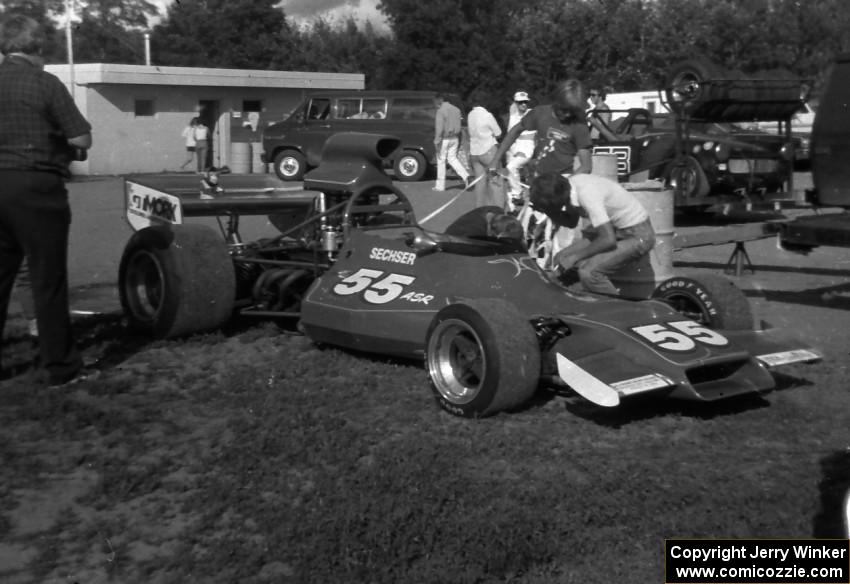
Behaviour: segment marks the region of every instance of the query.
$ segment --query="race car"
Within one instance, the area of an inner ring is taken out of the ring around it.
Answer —
[[[523,405],[541,385],[573,391],[601,407],[615,407],[637,396],[655,395],[709,401],[771,390],[776,385],[770,369],[789,363],[819,361],[820,353],[775,329],[755,330],[746,297],[724,277],[675,277],[662,282],[649,298],[629,299],[600,296],[569,289],[556,277],[540,268],[519,242],[480,234],[434,233],[417,224],[410,201],[382,171],[382,160],[400,145],[394,137],[352,133],[335,135],[328,141],[322,165],[305,176],[304,190],[276,192],[273,186],[240,192],[232,187],[213,200],[204,200],[190,191],[132,179],[126,180],[127,216],[136,231],[127,244],[120,264],[119,285],[122,306],[131,325],[159,337],[181,336],[218,327],[236,314],[297,319],[299,329],[313,341],[367,352],[424,360],[436,402],[449,413],[466,417],[486,416]],[[281,235],[246,244],[237,231],[239,215],[267,213]],[[186,217],[218,214],[228,220],[219,234],[209,227],[183,222]]]

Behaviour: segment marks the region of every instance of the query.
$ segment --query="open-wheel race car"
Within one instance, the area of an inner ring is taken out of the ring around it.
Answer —
[[[540,267],[517,240],[432,232],[417,224],[411,200],[383,173],[382,162],[400,143],[391,136],[336,134],[327,144],[322,165],[305,176],[304,190],[292,191],[270,187],[239,190],[230,182],[216,199],[202,200],[192,188],[176,188],[174,178],[126,180],[127,216],[135,230],[122,255],[119,278],[121,303],[130,324],[160,338],[186,335],[219,327],[236,314],[298,319],[298,329],[316,342],[378,354],[423,359],[436,400],[444,409],[458,416],[483,416],[521,406],[542,385],[573,391],[601,406],[615,406],[633,397],[652,394],[707,401],[774,389],[773,366],[820,359],[817,352],[774,329],[755,330],[747,298],[724,277],[675,277],[660,283],[651,298],[625,299],[573,292]],[[281,233],[268,239],[243,243],[238,232],[238,217],[244,214],[266,214]],[[221,233],[204,225],[184,223],[184,218],[215,215],[223,219]]]

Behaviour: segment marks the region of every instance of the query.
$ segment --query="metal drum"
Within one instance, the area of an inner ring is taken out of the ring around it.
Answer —
[[[647,211],[655,233],[656,242],[652,251],[639,262],[633,264],[611,277],[612,283],[619,288],[622,296],[630,298],[649,298],[657,285],[661,282],[673,276],[674,202],[673,190],[665,188],[660,181],[648,181],[641,183],[622,183],[623,187],[639,200]]]
[[[613,154],[596,153],[592,155],[592,163],[591,174],[608,178],[614,181],[618,181],[618,159],[617,155]]]
[[[244,142],[232,142],[230,152],[230,169],[233,174],[247,174],[251,173],[252,161],[251,144]]]

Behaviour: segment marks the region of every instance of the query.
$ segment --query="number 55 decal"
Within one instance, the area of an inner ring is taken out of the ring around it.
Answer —
[[[379,270],[361,268],[356,272],[344,278],[333,287],[333,292],[339,295],[353,295],[364,291],[363,298],[368,302],[374,304],[386,304],[399,297],[404,290],[404,286],[410,285],[415,280],[414,276],[391,273],[387,274]]]
[[[696,347],[696,342],[716,346],[725,346],[730,342],[724,336],[693,321],[678,321],[661,324],[657,324],[634,327],[631,330],[659,348],[671,351],[690,351]]]

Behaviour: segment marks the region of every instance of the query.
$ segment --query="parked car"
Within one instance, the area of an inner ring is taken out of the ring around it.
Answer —
[[[661,180],[676,188],[676,207],[708,207],[723,197],[745,198],[783,190],[793,170],[794,144],[781,136],[755,130],[748,130],[738,124],[715,122],[689,122],[680,119],[678,129],[675,115],[651,114],[647,109],[631,108],[609,125],[591,116],[591,123],[600,128],[600,138],[594,143],[593,154],[615,154],[618,158],[618,178],[622,181]],[[677,131],[682,143],[681,156],[677,157]]]
[[[425,91],[322,91],[309,93],[287,118],[266,128],[262,137],[263,148],[262,161],[272,165],[277,176],[284,181],[301,180],[307,171],[319,165],[324,144],[331,135],[343,132],[355,132],[393,135],[401,139],[401,148],[386,160],[393,168],[397,179],[404,181],[421,180],[435,163],[434,124],[436,111],[435,92]]]
[[[809,168],[810,158],[810,139],[818,102],[813,99],[802,103],[800,108],[793,116],[790,121],[791,135],[800,142],[800,147],[795,153],[795,166],[800,170],[805,170]],[[749,124],[743,124],[749,129],[762,131],[779,135],[785,134],[784,123],[775,121],[756,121]]]

